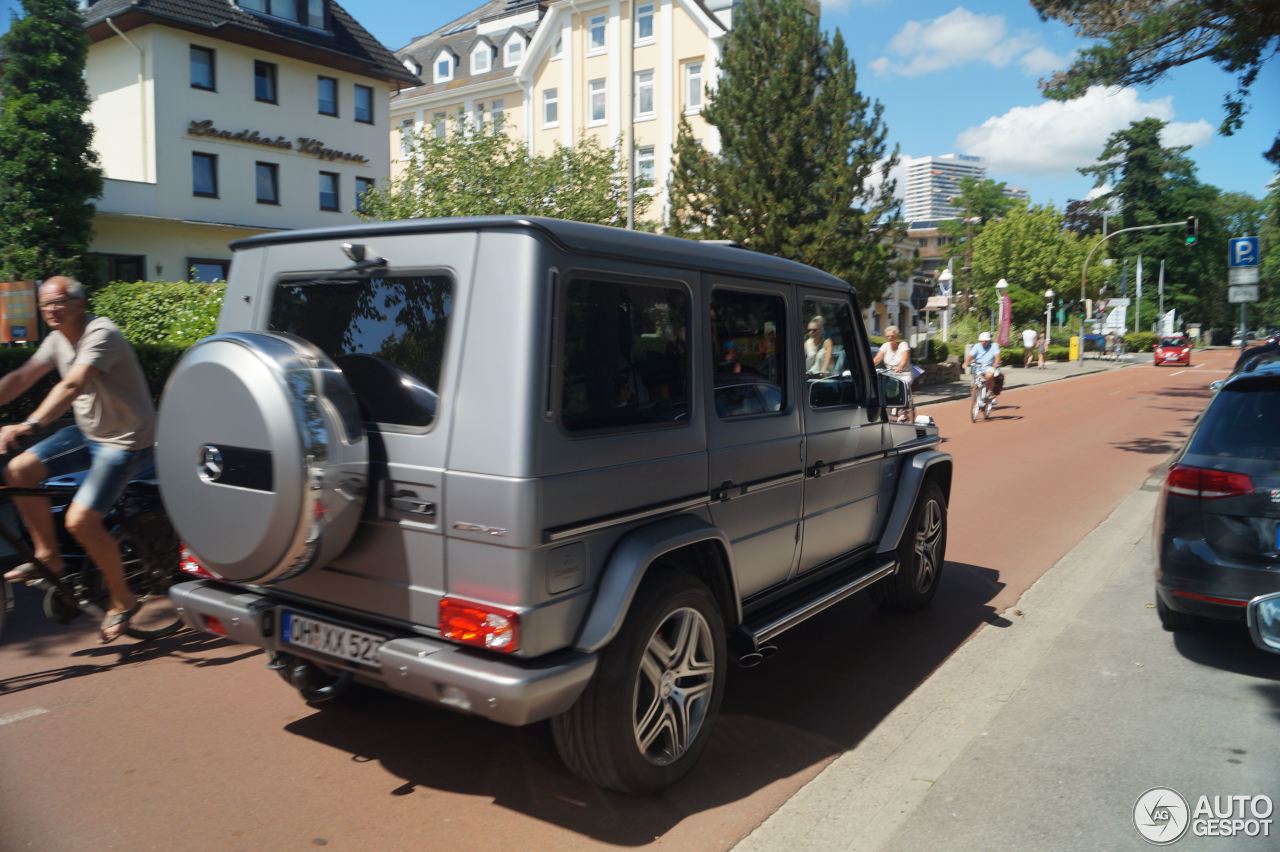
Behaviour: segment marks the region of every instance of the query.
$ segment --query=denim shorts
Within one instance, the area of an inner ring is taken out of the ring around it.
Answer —
[[[133,451],[89,441],[76,425],[63,428],[26,450],[43,462],[49,477],[61,476],[88,469],[88,473],[73,497],[73,502],[100,513],[106,513],[116,502],[130,481],[154,477],[154,457],[152,447]]]

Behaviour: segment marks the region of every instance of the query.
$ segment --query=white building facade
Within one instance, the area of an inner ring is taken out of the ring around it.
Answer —
[[[95,127],[94,145],[104,172],[104,193],[97,206],[91,250],[100,264],[102,280],[220,280],[227,275],[230,241],[267,231],[342,224],[353,220],[360,193],[388,179],[387,108],[392,87],[415,84],[418,80],[339,6],[326,0],[100,0],[83,9],[91,44],[85,72],[91,100],[88,118]]]
[[[965,178],[983,180],[988,176],[984,158],[972,155],[949,153],[944,155],[914,158],[907,161],[904,216],[908,222],[928,222],[962,217],[965,211],[951,203],[960,193],[960,181]],[[1006,197],[1024,202],[1028,201],[1029,195],[1025,189],[1006,186],[1004,193]]]

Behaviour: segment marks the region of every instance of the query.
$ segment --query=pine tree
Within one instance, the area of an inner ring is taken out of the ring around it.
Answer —
[[[0,278],[39,278],[61,273],[82,276],[92,232],[93,200],[102,194],[102,178],[92,146],[93,128],[83,117],[90,103],[83,75],[89,42],[74,0],[23,0],[25,16],[13,19],[9,30],[0,40],[0,53],[6,57],[0,68]]]
[[[702,114],[720,136],[720,152],[713,156],[694,136],[682,120],[669,190],[672,205],[669,234],[733,240],[758,251],[779,255],[821,268],[854,284],[864,302],[879,298],[891,280],[898,207],[888,175],[897,162],[897,150],[887,157],[883,106],[866,98],[857,90],[857,72],[839,32],[827,38],[799,0],[749,0],[737,9],[720,64],[722,75]]]

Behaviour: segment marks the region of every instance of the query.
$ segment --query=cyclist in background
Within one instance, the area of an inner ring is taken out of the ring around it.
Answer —
[[[974,384],[971,394],[971,402],[976,401],[978,381],[984,382],[989,396],[993,397],[997,394],[996,385],[996,377],[999,373],[1001,354],[999,345],[993,342],[990,332],[981,332],[977,342],[967,350],[963,366],[966,371],[972,369],[974,377]]]

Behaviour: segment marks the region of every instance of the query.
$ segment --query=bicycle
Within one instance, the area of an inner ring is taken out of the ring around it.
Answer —
[[[129,483],[121,497],[104,518],[105,525],[119,543],[126,582],[142,606],[124,628],[124,634],[139,640],[155,640],[174,634],[182,627],[182,620],[168,598],[169,587],[184,576],[179,567],[179,540],[160,502],[158,487],[153,480],[136,480]],[[21,581],[43,593],[43,614],[54,623],[69,624],[85,613],[99,622],[105,617],[106,588],[100,571],[64,527],[65,511],[86,472],[52,478],[36,488],[20,488],[0,485],[0,502],[23,496],[42,496],[51,500],[64,568],[62,575],[55,574],[34,555],[26,531],[17,532],[0,520],[0,537],[22,560],[35,565],[36,579]],[[10,582],[4,582],[0,605],[0,631],[3,627],[5,613],[16,605]]]
[[[983,368],[975,364],[973,368],[974,377],[973,390],[971,394],[972,405],[970,410],[971,422],[977,422],[980,413],[984,420],[989,419],[992,410],[998,398],[998,393],[988,389]],[[997,367],[993,383],[999,379],[999,371]]]

